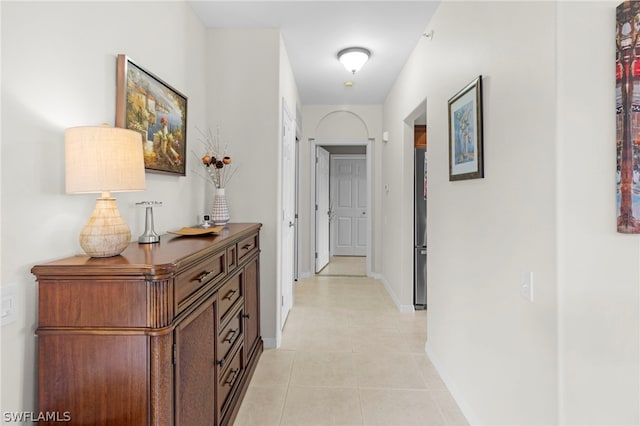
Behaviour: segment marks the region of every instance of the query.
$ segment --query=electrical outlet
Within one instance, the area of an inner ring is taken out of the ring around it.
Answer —
[[[530,302],[534,302],[533,276],[533,272],[525,272],[522,274],[521,285],[521,296]]]

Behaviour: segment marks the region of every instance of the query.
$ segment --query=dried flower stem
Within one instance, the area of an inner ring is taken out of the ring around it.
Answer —
[[[216,188],[224,188],[233,176],[237,169],[231,170],[231,157],[226,155],[228,144],[226,144],[220,149],[221,144],[220,131],[218,126],[215,136],[209,128],[206,133],[197,128],[201,135],[200,141],[205,147],[205,153],[203,157],[199,159],[200,164],[204,167],[209,177],[209,181],[213,183]]]

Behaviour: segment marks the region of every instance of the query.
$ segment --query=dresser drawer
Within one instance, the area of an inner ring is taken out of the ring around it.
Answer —
[[[218,292],[219,302],[219,317],[222,323],[223,322],[229,311],[238,299],[242,296],[241,287],[241,274],[238,273],[222,286]]]
[[[226,252],[224,250],[207,258],[195,265],[182,272],[176,277],[175,298],[178,312],[185,308],[189,303],[189,297],[197,293],[197,291],[209,282],[216,281],[225,276],[226,272]]]
[[[243,361],[244,357],[244,348],[241,346],[239,350],[234,355],[228,366],[222,369],[218,384],[218,407],[223,418],[230,401],[237,386],[241,381],[243,373],[244,367]]]
[[[251,253],[258,248],[258,234],[255,234],[243,240],[238,243],[238,261],[240,262],[243,258]]]
[[[239,340],[243,338],[244,335],[243,330],[243,311],[241,308],[229,321],[227,325],[222,328],[218,337],[218,363],[224,365],[228,363],[228,358],[231,350]]]

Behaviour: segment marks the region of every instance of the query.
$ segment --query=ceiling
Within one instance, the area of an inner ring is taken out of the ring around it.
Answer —
[[[419,41],[440,1],[373,1],[361,0],[339,1],[310,1],[302,0],[280,1],[244,1],[188,0],[189,4],[208,28],[276,28],[281,30],[303,105],[341,105],[382,104],[408,57]],[[370,60],[354,75],[347,71],[337,59],[337,52],[344,48],[357,46],[369,49],[372,53]],[[346,81],[354,82],[350,88],[343,85]]]

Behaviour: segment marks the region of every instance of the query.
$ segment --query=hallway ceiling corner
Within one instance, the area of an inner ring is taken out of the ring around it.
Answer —
[[[241,1],[187,0],[191,7],[208,28],[280,28],[303,105],[353,105],[382,104],[409,56],[419,41],[440,2],[435,0],[391,1],[352,0],[346,1],[312,1],[300,0],[278,1]],[[337,59],[337,52],[350,46],[359,46],[369,49],[372,53],[371,58],[360,71],[352,76]],[[344,81],[353,81],[353,87],[345,87]]]

